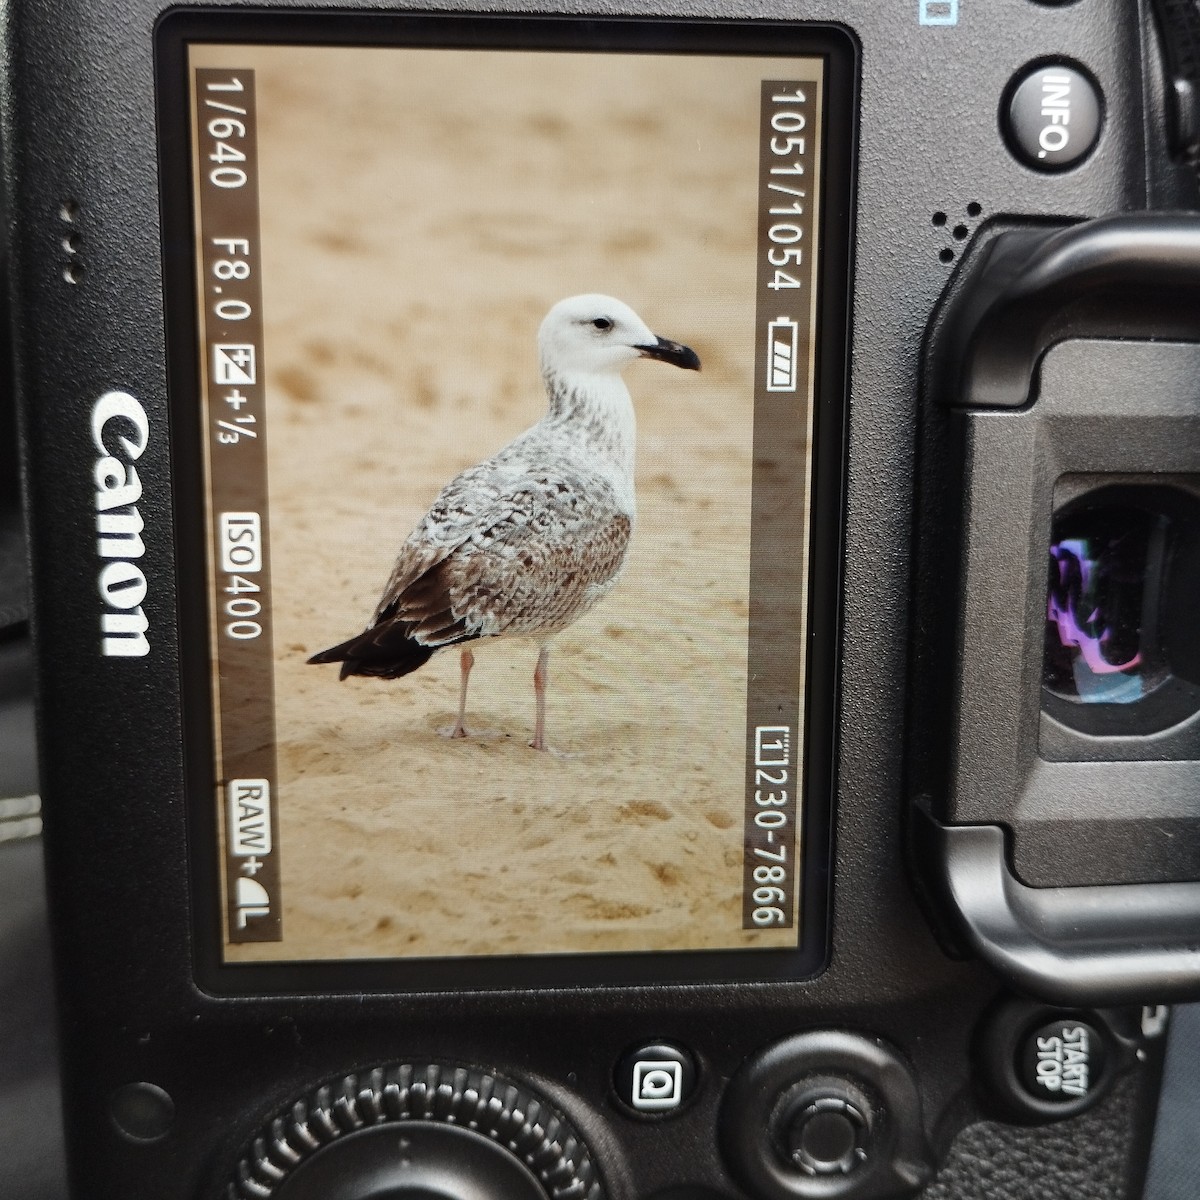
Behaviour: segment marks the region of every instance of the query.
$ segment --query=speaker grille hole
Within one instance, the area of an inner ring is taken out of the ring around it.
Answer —
[[[931,214],[930,223],[934,230],[942,231],[957,243],[964,242],[971,236],[974,226],[983,213],[983,206],[979,201],[971,200],[959,211],[966,217],[953,218],[947,210],[937,210]],[[944,264],[949,264],[956,259],[955,246],[943,244],[938,251],[938,260]]]

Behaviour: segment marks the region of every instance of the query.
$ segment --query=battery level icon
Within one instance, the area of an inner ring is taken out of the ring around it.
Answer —
[[[771,392],[796,392],[797,382],[798,322],[782,317],[769,322],[767,329],[767,372],[766,391]]]

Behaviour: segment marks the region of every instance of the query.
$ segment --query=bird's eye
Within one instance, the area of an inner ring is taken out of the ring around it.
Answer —
[[[611,329],[613,325],[613,320],[603,317],[597,317],[592,321],[593,327],[600,331],[607,331]]]

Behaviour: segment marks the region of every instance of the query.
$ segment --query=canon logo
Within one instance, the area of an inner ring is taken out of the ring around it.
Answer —
[[[141,534],[145,526],[136,504],[143,492],[134,461],[141,457],[147,445],[149,429],[147,414],[138,400],[128,393],[113,391],[101,396],[92,409],[93,442],[100,453],[94,467],[97,551],[103,565],[98,576],[98,589],[105,606],[101,619],[102,649],[105,656],[138,657],[147,655],[150,648],[146,633],[149,624],[141,606],[148,590],[145,577],[137,562],[146,553]]]

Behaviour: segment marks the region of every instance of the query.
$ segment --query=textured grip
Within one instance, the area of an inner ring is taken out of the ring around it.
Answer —
[[[1155,1101],[1143,1073],[1122,1079],[1103,1103],[1081,1116],[1047,1126],[1028,1128],[986,1120],[967,1126],[955,1139],[937,1179],[921,1195],[921,1200],[1136,1200],[1140,1195],[1147,1147],[1141,1144],[1153,1115]]]

